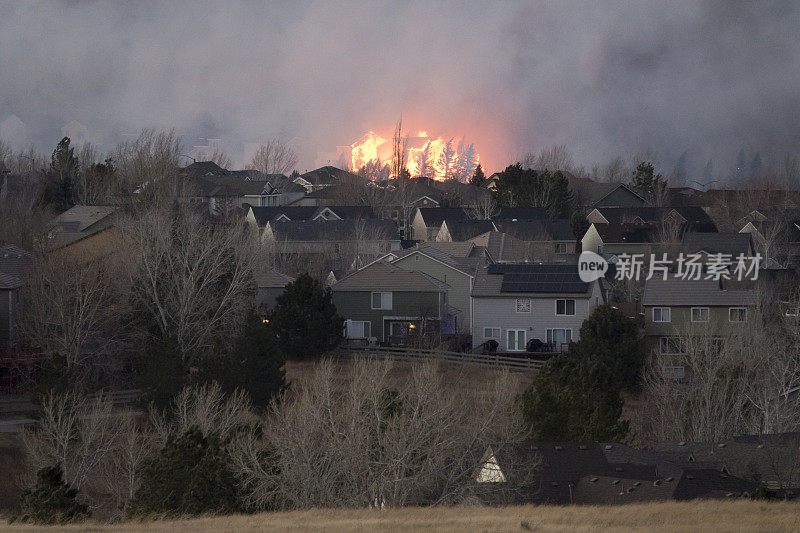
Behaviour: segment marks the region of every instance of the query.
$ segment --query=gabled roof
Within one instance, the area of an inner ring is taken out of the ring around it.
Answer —
[[[251,206],[250,209],[258,225],[263,227],[269,222],[275,220],[283,215],[290,220],[310,220],[313,215],[320,209],[315,206]]]
[[[424,255],[444,264],[473,278],[477,269],[487,261],[481,257],[464,257],[456,258],[439,249],[428,246],[421,246],[417,248],[407,249],[400,252],[395,252],[396,259],[390,262],[393,264],[400,262],[407,264],[408,258],[416,254]]]
[[[582,205],[598,207],[599,206],[605,205],[604,200],[617,190],[621,189],[639,201],[643,206],[646,200],[632,188],[626,184],[619,182],[615,183],[603,182],[597,182],[588,178],[578,178],[568,173],[564,173],[567,177],[574,195],[579,199]]]
[[[577,265],[553,264],[502,264],[498,263],[478,270],[475,280],[472,295],[476,297],[528,295],[529,296],[572,295],[585,297],[591,292],[593,284],[584,282],[579,278]]]
[[[686,280],[669,276],[665,281],[658,275],[646,281],[641,305],[648,306],[751,306],[756,304],[756,296],[754,292],[749,290],[724,290],[720,281],[710,280]]]
[[[118,210],[119,208],[115,206],[97,206],[77,205],[60,214],[51,221],[51,227],[60,230],[74,232],[84,231],[93,225],[109,216]]]
[[[471,242],[440,242],[432,241],[418,244],[419,249],[430,248],[438,250],[456,258],[464,258],[479,255],[479,247]]]
[[[322,214],[329,210],[331,212],[337,217],[341,219],[372,219],[376,218],[375,214],[371,206],[359,205],[355,205],[353,206],[319,206],[310,218],[313,220],[317,218]]]
[[[545,240],[560,241],[574,241],[576,240],[568,220],[558,219],[553,221],[541,220],[499,220],[495,222],[498,231],[506,233],[522,241],[541,241]]]
[[[488,220],[475,220],[459,221],[450,219],[444,221],[443,226],[446,224],[447,231],[453,241],[463,242],[488,232],[496,230],[496,228],[493,222]]]
[[[4,272],[0,272],[0,289],[5,290],[9,290],[18,288],[23,285],[21,278]]]
[[[443,292],[447,290],[448,285],[418,271],[405,270],[401,268],[382,261],[377,261],[343,278],[331,287],[334,292],[390,291],[407,292]]]
[[[181,169],[182,174],[190,178],[197,178],[201,177],[225,175],[227,171],[212,161],[196,161]]]
[[[469,219],[464,209],[459,207],[455,208],[434,207],[432,208],[418,208],[418,212],[427,227],[439,227],[445,219],[457,222]]]
[[[31,258],[31,254],[25,250],[15,245],[11,244],[0,247],[0,272],[20,279],[23,275],[28,262]]]
[[[342,169],[331,166],[324,166],[300,175],[300,178],[313,185],[318,186],[323,186],[332,185],[343,179],[360,179],[357,175]]]
[[[726,254],[730,254],[735,258],[740,254],[749,255],[751,251],[751,236],[747,233],[728,233],[706,232],[688,232],[684,234],[682,242],[684,253],[693,253],[704,252],[712,254],[721,253]]]
[[[716,231],[714,223],[705,210],[700,207],[690,206],[688,207],[635,207],[631,208],[621,207],[598,207],[594,208],[611,224],[623,224],[637,222],[641,223],[659,223],[673,212],[681,217],[692,227],[702,231]]]
[[[635,224],[601,224],[593,223],[592,225],[600,236],[604,243],[649,243],[657,241],[655,228],[648,226],[642,226]]]
[[[281,288],[294,281],[293,277],[281,273],[273,269],[269,269],[265,271],[257,274],[254,277],[258,288]]]
[[[546,209],[539,207],[500,207],[496,215],[491,218],[494,220],[515,220],[522,221],[547,220],[549,216]]]
[[[357,219],[347,219],[343,220],[318,221],[306,220],[295,220],[283,222],[274,220],[267,223],[277,241],[347,241],[364,240],[395,241],[399,239],[396,223],[390,220],[371,220],[367,222]]]

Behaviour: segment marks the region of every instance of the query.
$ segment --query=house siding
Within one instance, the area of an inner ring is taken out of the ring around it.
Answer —
[[[12,334],[10,320],[12,292],[14,291],[8,290],[0,290],[0,348],[6,348],[10,346]]]
[[[546,342],[548,329],[559,328],[572,329],[572,341],[578,341],[580,328],[593,309],[603,302],[599,284],[594,282],[592,291],[589,296],[557,296],[542,298],[531,294],[473,297],[473,346],[477,346],[489,339],[484,336],[484,328],[501,328],[498,351],[506,351],[506,332],[510,329],[524,329],[526,333],[526,342],[533,338]],[[556,316],[556,299],[575,299],[575,316]],[[531,314],[516,312],[516,298],[531,298]]]
[[[733,326],[737,324],[729,322],[729,308],[734,307],[748,307],[748,320],[751,319],[752,310],[747,305],[715,306],[702,305],[682,306],[674,306],[664,305],[662,306],[644,306],[645,332],[648,350],[658,349],[660,337],[673,337],[686,335],[692,327],[706,327],[711,331],[717,331],[721,333],[726,326]],[[709,307],[709,321],[693,323],[691,319],[691,311],[692,307]],[[653,307],[666,307],[670,309],[670,322],[653,322]]]
[[[386,335],[384,331],[384,319],[392,317],[439,318],[440,308],[445,302],[440,301],[442,293],[434,292],[384,291],[392,293],[392,310],[371,310],[371,295],[373,291],[333,291],[333,301],[340,316],[346,320],[361,321],[370,321],[372,336],[382,340],[386,340]],[[373,292],[382,292],[380,288],[376,287]]]
[[[456,325],[457,331],[467,333],[471,332],[471,303],[472,277],[462,272],[420,253],[413,253],[392,263],[397,266],[406,270],[422,272],[449,285],[447,292],[448,304],[460,312],[456,319]]]

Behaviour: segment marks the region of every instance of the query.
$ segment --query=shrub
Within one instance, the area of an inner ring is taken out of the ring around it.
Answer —
[[[171,436],[164,447],[142,472],[141,484],[129,508],[129,513],[133,515],[164,514],[173,515],[211,513],[228,513],[239,509],[235,478],[228,466],[226,450],[215,433],[205,437],[199,427],[193,426],[177,438]]]
[[[23,492],[22,497],[22,513],[20,517],[20,521],[48,524],[59,524],[88,518],[90,514],[87,506],[76,501],[77,489],[71,488],[63,479],[63,471],[60,464],[43,468],[37,472],[37,480],[34,487]]]

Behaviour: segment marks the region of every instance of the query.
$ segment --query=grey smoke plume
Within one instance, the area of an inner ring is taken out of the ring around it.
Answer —
[[[476,144],[490,171],[503,167],[526,152],[555,144],[566,144],[580,164],[589,165],[647,150],[656,153],[667,171],[685,151],[684,165],[698,176],[710,158],[716,171],[729,169],[741,148],[770,162],[798,149],[800,136],[800,46],[797,38],[800,10],[796,2],[498,2],[189,2],[8,2],[0,4],[0,135],[18,146],[34,142],[48,152],[57,143],[63,126],[74,119],[86,127],[85,137],[107,148],[142,127],[177,128],[190,146],[207,137],[222,138],[232,158],[242,164],[242,144],[278,136],[292,141],[301,153],[300,169],[314,166],[317,153],[350,143],[372,128],[389,134],[399,115],[410,130],[463,137]]]

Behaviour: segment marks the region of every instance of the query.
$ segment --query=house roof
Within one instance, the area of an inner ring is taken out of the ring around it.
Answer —
[[[598,207],[594,208],[611,224],[627,224],[640,220],[644,223],[659,223],[673,211],[685,219],[691,227],[703,228],[699,231],[715,231],[716,229],[713,221],[702,207],[694,206],[686,207]]]
[[[556,241],[574,241],[576,240],[568,220],[560,219],[550,221],[544,220],[499,220],[495,222],[498,231],[506,233],[520,240],[527,241],[541,241],[545,240]]]
[[[494,223],[489,220],[476,220],[460,221],[449,219],[445,221],[449,235],[453,241],[463,242],[475,237],[496,229]]]
[[[583,205],[596,207],[604,204],[603,200],[617,190],[622,189],[631,195],[637,198],[644,204],[645,200],[631,187],[626,184],[619,182],[615,183],[603,182],[597,182],[589,178],[580,178],[576,177],[570,173],[564,173],[570,183],[570,187],[575,195]]]
[[[592,225],[600,236],[604,243],[648,243],[656,241],[655,228],[648,226],[643,226],[632,224],[601,224],[593,223]]]
[[[478,269],[473,288],[472,296],[477,297],[497,296],[534,295],[544,296],[555,295],[567,295],[586,296],[591,290],[593,284],[581,282],[576,265],[554,264],[494,264],[484,268]]]
[[[476,255],[476,249],[482,248],[468,241],[464,242],[443,242],[432,241],[418,244],[418,248],[423,249],[429,248],[438,250],[456,258],[464,258]]]
[[[13,244],[0,247],[0,272],[12,276],[19,278],[23,276],[26,265],[31,258],[31,254],[25,250]]]
[[[50,222],[49,241],[49,247],[56,248],[66,246],[87,237],[105,230],[111,225],[110,217],[121,208],[114,206],[91,206],[79,205],[73,207],[57,216]]]
[[[330,166],[324,166],[305,173],[299,177],[313,185],[319,186],[332,185],[343,179],[360,179],[357,175],[345,170]]]
[[[15,289],[23,285],[21,278],[4,272],[0,272],[0,289],[6,290]]]
[[[443,292],[447,290],[448,285],[421,272],[403,269],[383,261],[377,261],[343,278],[332,286],[333,292],[357,292],[381,290],[404,292]]]
[[[259,226],[264,226],[269,222],[283,215],[290,220],[310,220],[314,214],[320,209],[316,206],[251,206],[250,208],[256,221]]]
[[[503,232],[492,231],[488,235],[486,247],[489,254],[495,261],[502,262],[522,262],[527,258],[528,247],[526,243],[514,237]]]
[[[682,466],[703,463],[713,463],[722,465],[731,475],[747,478],[756,475],[767,483],[788,485],[795,488],[800,487],[800,470],[797,466],[797,451],[800,446],[800,433],[790,433],[736,436],[717,443],[704,442],[696,443],[663,443],[655,445],[655,452]]]
[[[517,220],[522,221],[543,220],[547,220],[549,216],[546,209],[539,207],[501,207],[498,210],[496,215],[491,218],[494,220]]]
[[[641,305],[649,306],[751,306],[756,304],[756,296],[754,292],[749,290],[723,290],[720,281],[710,280],[685,280],[673,277],[669,277],[665,280],[660,277],[654,277],[646,281]]]
[[[258,288],[281,288],[294,281],[293,277],[281,273],[273,269],[269,269],[254,276]]]
[[[277,241],[338,241],[373,240],[386,241],[399,240],[396,223],[390,220],[370,220],[367,224],[363,220],[353,219],[316,221],[310,220],[293,220],[284,222],[272,220],[268,224]]]
[[[414,254],[418,253],[429,257],[453,268],[470,276],[474,276],[478,267],[483,265],[487,261],[482,257],[455,257],[437,248],[429,246],[420,246],[420,247],[408,249],[395,253],[397,258],[391,262],[396,263]]]
[[[682,242],[683,246],[683,251],[687,253],[695,253],[699,252],[731,254],[734,258],[741,254],[748,255],[751,250],[751,236],[747,233],[728,233],[706,232],[688,232],[684,234]]]
[[[196,161],[181,169],[181,173],[190,178],[195,178],[218,175],[223,175],[227,173],[227,171],[212,161]]]
[[[419,213],[427,228],[428,227],[439,227],[446,219],[456,222],[467,220],[467,214],[463,208],[456,208],[435,207],[431,208],[418,208]]]

